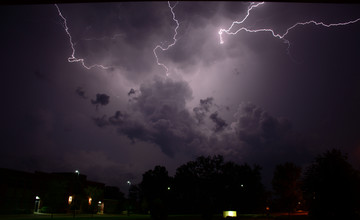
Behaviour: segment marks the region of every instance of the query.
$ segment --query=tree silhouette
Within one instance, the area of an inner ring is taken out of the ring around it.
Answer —
[[[347,160],[347,156],[342,154],[340,150],[333,149],[317,157],[313,163],[307,170],[305,174],[304,187],[306,194],[306,198],[309,205],[310,206],[309,215],[316,219],[356,219],[356,212],[358,211],[360,203],[359,202],[360,195],[359,188],[360,183],[359,178],[359,174]]]
[[[201,212],[205,218],[210,218],[212,212],[217,208],[215,205],[219,192],[218,190],[222,188],[221,183],[222,167],[224,163],[223,157],[219,155],[211,157],[206,157],[202,156],[197,158],[195,161],[191,161],[179,167],[176,172],[175,179],[175,186],[178,193],[179,200],[184,212],[191,213],[197,213]]]
[[[253,168],[247,164],[239,165],[235,163],[231,162],[226,162],[223,167],[223,173],[222,177],[225,189],[222,195],[224,195],[222,204],[228,205],[222,209],[234,209],[240,212],[245,213],[252,213],[262,211],[265,205],[265,190],[263,185],[261,181],[261,167],[256,165]]]
[[[167,215],[167,200],[168,188],[171,182],[171,178],[168,176],[168,172],[165,167],[161,166],[155,166],[154,170],[150,170],[144,173],[143,176],[142,182],[140,183],[140,187],[142,198],[149,206],[151,217],[154,219],[166,219]]]
[[[274,176],[272,181],[272,185],[275,195],[277,196],[276,203],[278,206],[277,208],[281,211],[293,212],[298,205],[299,202],[302,203],[302,192],[300,184],[301,172],[301,168],[292,163],[288,162],[284,164],[277,165],[274,172]]]
[[[220,155],[206,157],[201,156],[178,167],[174,178],[169,177],[166,168],[161,166],[156,166],[155,168],[144,173],[142,181],[138,186],[131,189],[129,195],[141,210],[145,211],[149,210],[153,219],[166,219],[166,213],[198,214],[202,214],[203,219],[211,219],[214,213],[220,213],[226,210],[236,210],[245,213],[250,213],[263,211],[265,203],[265,189],[261,182],[260,167],[258,166],[251,167],[247,164],[239,165],[233,162],[224,162],[224,158]]]
[[[256,165],[253,169],[248,164],[241,165],[231,162],[224,162],[222,155],[218,155],[211,157],[198,157],[195,161],[191,161],[181,166],[177,169],[174,181],[179,202],[183,212],[192,213],[197,213],[202,212],[204,219],[210,219],[213,213],[218,213],[222,211],[231,209],[243,212],[254,212],[259,210],[259,207],[263,206],[264,192],[264,188],[261,182],[260,167]]]

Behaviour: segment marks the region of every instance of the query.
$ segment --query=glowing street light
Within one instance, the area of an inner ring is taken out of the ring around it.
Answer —
[[[35,205],[34,212],[39,212],[40,202],[40,198],[41,197],[37,196],[35,198]]]
[[[70,196],[68,198],[68,204],[70,205],[72,202],[73,198],[74,197]]]
[[[75,170],[75,173],[79,175],[80,174],[79,170]]]

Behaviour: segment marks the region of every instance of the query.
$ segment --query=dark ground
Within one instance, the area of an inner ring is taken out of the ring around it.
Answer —
[[[110,215],[106,214],[102,215],[95,215],[91,216],[91,215],[80,214],[74,217],[69,214],[54,214],[52,218],[50,214],[24,214],[22,215],[0,215],[0,220],[52,220],[50,219],[57,220],[69,220],[73,219],[80,220],[128,220],[126,219],[133,220],[138,220],[151,219],[149,215],[145,215],[131,214],[130,216],[124,215]],[[252,219],[261,220],[274,219],[278,219],[305,220],[310,219],[305,215],[295,215],[289,216],[284,213],[274,213],[267,217],[263,215],[255,215],[251,214],[245,215],[240,215],[236,218],[227,218],[230,219],[248,220]],[[201,215],[169,215],[167,220],[202,220]],[[219,220],[224,219],[222,215],[214,215],[212,220]]]

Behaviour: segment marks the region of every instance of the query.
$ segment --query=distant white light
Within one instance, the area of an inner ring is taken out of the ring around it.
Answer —
[[[169,187],[171,186],[167,187],[167,191],[168,190],[172,189]]]
[[[73,198],[74,197],[70,196],[68,198],[68,204],[70,205],[72,202]]]
[[[36,200],[39,200],[41,198],[38,196],[36,196]]]
[[[231,217],[237,217],[237,212],[235,211],[223,211],[223,216],[224,218]]]
[[[75,173],[79,175],[80,174],[79,170],[75,170]]]
[[[130,185],[131,185],[131,183],[128,179],[127,184]]]
[[[97,203],[101,204],[103,202],[100,201]]]
[[[243,184],[240,185],[243,189],[244,185]]]

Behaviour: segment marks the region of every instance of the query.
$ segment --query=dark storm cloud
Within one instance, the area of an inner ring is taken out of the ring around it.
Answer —
[[[231,125],[234,129],[234,133],[237,138],[242,144],[249,158],[253,160],[256,158],[261,160],[271,155],[271,157],[278,159],[280,161],[284,158],[295,158],[296,152],[301,149],[299,145],[301,142],[297,134],[294,133],[291,123],[287,119],[277,118],[270,115],[261,108],[252,103],[241,103],[235,117],[236,121]],[[307,152],[306,146],[301,146],[303,152]]]
[[[205,99],[200,99],[200,103],[199,106],[194,108],[193,111],[195,114],[196,120],[197,118],[198,123],[202,123],[204,119],[204,118],[209,111],[213,104],[213,98],[211,97],[209,97]]]
[[[211,97],[209,97],[205,99],[203,100],[204,99],[200,99],[200,107],[206,111],[207,112],[209,112],[210,107],[213,105],[213,98]]]
[[[68,20],[68,24],[72,26],[71,31],[75,42],[77,42],[77,51],[81,54],[86,54],[86,59],[88,63],[101,63],[107,66],[112,66],[114,70],[120,70],[127,78],[135,81],[145,75],[149,74],[149,69],[156,67],[154,58],[153,49],[159,44],[166,45],[171,43],[176,24],[172,18],[172,14],[167,2],[127,2],[125,3],[91,4],[87,5],[70,7],[61,6],[63,13],[67,15]],[[170,4],[174,5],[175,1]]]
[[[192,25],[195,27],[201,27],[206,26],[206,25],[211,18],[215,16],[220,7],[220,5],[223,3],[219,2],[207,2],[205,5],[203,2],[199,2],[193,1],[195,2],[179,2],[179,3],[175,9],[175,11],[177,14],[179,19],[185,23],[185,24]]]
[[[75,92],[77,92],[75,93],[81,97],[81,98],[86,99],[87,99],[86,94],[85,96],[85,92],[82,87],[78,87]]]
[[[98,94],[100,93],[96,94],[96,98],[94,101],[92,98],[91,102],[92,104],[97,106],[102,105],[104,106],[108,104],[109,102],[110,96],[109,96],[105,94]]]
[[[237,136],[243,141],[252,146],[259,146],[265,144],[273,143],[279,140],[279,138],[282,138],[291,132],[292,127],[289,121],[285,120],[278,119],[271,116],[265,111],[261,108],[252,103],[242,103],[239,107],[238,111],[235,116],[237,121],[236,120],[235,128]]]
[[[151,82],[140,85],[140,95],[133,100],[131,108],[134,112],[128,113],[117,111],[114,116],[110,117],[106,123],[102,118],[95,119],[95,123],[99,126],[108,123],[116,128],[119,133],[125,135],[132,141],[139,140],[156,144],[167,156],[174,156],[176,150],[181,150],[188,151],[190,146],[195,142],[203,138],[200,132],[196,130],[196,125],[195,121],[186,108],[186,101],[192,99],[192,93],[190,88],[186,82],[182,81],[174,81],[168,78],[163,78],[157,77]]]
[[[292,151],[290,144],[294,136],[292,130],[291,124],[287,120],[275,118],[271,116],[262,109],[251,103],[242,103],[235,115],[235,120],[230,124],[225,121],[220,115],[219,110],[210,114],[212,106],[217,106],[212,97],[199,100],[199,106],[194,108],[192,113],[186,107],[186,102],[192,98],[192,92],[188,84],[184,81],[175,81],[169,78],[156,77],[153,81],[142,84],[140,87],[138,96],[133,98],[130,103],[130,111],[116,111],[114,115],[110,117],[105,116],[94,118],[94,123],[99,127],[110,126],[115,127],[118,133],[127,137],[134,142],[138,140],[154,144],[158,146],[164,154],[173,157],[178,151],[196,153],[211,153],[218,152],[228,156],[236,157],[236,155],[250,159],[254,159],[254,151],[264,156],[275,149],[280,149],[284,151]],[[210,124],[216,124],[212,129],[206,129],[214,126]],[[283,146],[290,146],[287,150]],[[206,122],[205,118],[211,119]],[[200,123],[199,124],[199,120],[204,120]]]
[[[128,93],[128,96],[132,95],[133,93],[134,95],[136,91],[135,91],[132,87]]]
[[[219,112],[215,112],[211,114],[209,118],[215,123],[215,129],[214,127],[215,132],[218,132],[223,130],[227,125],[226,121],[219,116],[218,113]]]
[[[97,117],[93,118],[94,123],[99,127],[103,127],[109,125],[109,123],[106,116],[105,115],[101,117]]]
[[[245,16],[250,3],[238,2],[240,3],[228,2],[209,2],[205,4],[201,2],[180,2],[174,9],[177,19],[181,22],[178,31],[178,41],[174,47],[167,51],[167,57],[163,58],[165,60],[167,59],[175,64],[179,69],[190,69],[194,66],[203,64],[207,66],[213,64],[211,62],[224,60],[230,57],[234,58],[234,54],[231,54],[226,50],[221,49],[225,47],[228,49],[226,45],[222,45],[222,48],[219,47],[219,35],[217,34],[220,29],[229,27],[233,21]]]
[[[154,68],[154,57],[153,50],[157,44],[165,46],[171,43],[176,25],[167,2],[154,2],[148,3],[128,2],[117,4],[95,4],[85,5],[81,7],[76,6],[72,7],[62,6],[62,12],[68,16],[68,23],[72,26],[71,30],[79,54],[86,54],[86,59],[88,63],[96,63],[100,62],[107,66],[111,66],[115,69],[121,70],[124,75],[129,79],[136,80],[149,73],[149,69]],[[174,8],[175,15],[180,23],[176,45],[169,50],[165,52],[158,50],[158,56],[163,63],[175,62],[183,67],[194,65],[198,62],[211,62],[215,59],[224,59],[224,54],[218,50],[214,50],[210,53],[204,51],[205,44],[210,40],[216,42],[218,37],[216,33],[222,19],[218,16],[228,15],[227,8],[221,6],[226,3],[216,2],[210,2],[205,4],[200,2],[179,2]],[[240,3],[231,8],[238,8],[243,14],[248,4]],[[213,30],[213,34],[208,32]],[[174,6],[175,2],[170,3]]]

